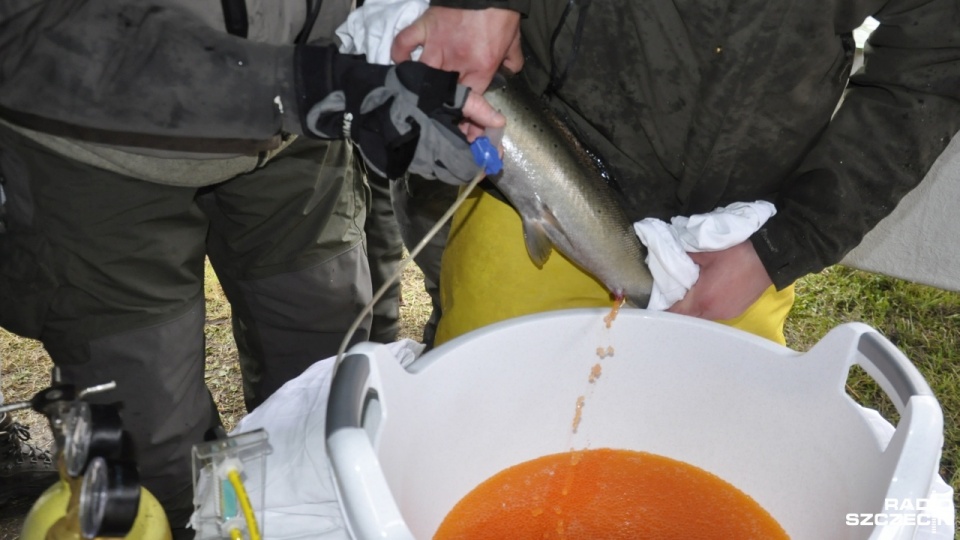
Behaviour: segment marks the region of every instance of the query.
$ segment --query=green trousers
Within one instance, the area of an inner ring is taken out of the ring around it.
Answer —
[[[245,401],[250,409],[317,360],[334,355],[349,326],[371,297],[369,270],[362,239],[368,193],[354,166],[352,149],[344,143],[299,139],[263,166],[216,185],[194,188],[145,182],[66,159],[0,125],[0,181],[4,192],[0,231],[0,326],[20,335],[41,340],[65,380],[81,387],[116,380],[117,390],[96,396],[95,400],[123,403],[122,418],[135,443],[142,482],[162,502],[174,527],[183,525],[192,510],[190,450],[220,418],[204,381],[204,264],[208,256],[231,304],[244,381]],[[367,340],[368,319],[351,341]]]
[[[366,239],[367,257],[371,275],[372,290],[375,294],[382,285],[393,277],[403,257],[403,243],[391,200],[391,187],[392,181],[374,174],[367,174],[367,182],[371,191],[371,197],[364,229]],[[401,281],[392,282],[373,308],[369,340],[380,343],[389,343],[397,340],[400,329],[399,321],[401,297]]]

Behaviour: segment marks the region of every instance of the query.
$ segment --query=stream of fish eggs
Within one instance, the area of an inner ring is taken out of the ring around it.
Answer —
[[[434,540],[571,539],[630,539],[645,538],[668,539],[783,539],[788,537],[778,523],[755,501],[737,488],[711,473],[688,464],[659,455],[629,450],[601,448],[574,450],[540,457],[503,470],[482,483],[460,500],[448,514],[434,536]],[[580,394],[576,400],[571,432],[579,430],[586,397]],[[588,385],[596,384],[602,373],[601,361],[589,370]],[[613,346],[599,346],[595,352],[600,361],[614,355]],[[604,320],[607,329],[614,322],[619,308],[619,302]]]

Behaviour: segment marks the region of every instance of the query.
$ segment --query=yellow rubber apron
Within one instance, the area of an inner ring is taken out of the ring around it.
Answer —
[[[489,324],[519,316],[553,310],[582,307],[612,307],[612,298],[602,284],[557,251],[553,251],[542,268],[537,268],[530,259],[524,243],[520,218],[513,208],[480,189],[475,189],[454,215],[441,269],[440,290],[442,312],[435,343],[439,344],[465,333]],[[772,286],[739,317],[721,323],[785,344],[783,325],[794,301],[794,289],[792,285],[779,292]]]

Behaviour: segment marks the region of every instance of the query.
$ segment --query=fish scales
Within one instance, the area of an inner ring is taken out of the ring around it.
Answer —
[[[613,294],[626,297],[636,307],[646,307],[654,281],[645,262],[646,251],[595,161],[560,118],[549,109],[514,76],[486,93],[484,97],[508,119],[503,138],[504,162],[503,172],[489,178],[520,214],[526,246],[532,260],[539,268],[544,264],[554,248],[599,280]]]

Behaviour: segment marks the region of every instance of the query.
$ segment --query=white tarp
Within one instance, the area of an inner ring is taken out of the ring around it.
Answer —
[[[957,218],[957,207],[960,202],[960,137],[955,137],[944,152],[934,164],[920,185],[906,196],[892,213],[867,235],[859,246],[849,253],[841,264],[863,270],[953,291],[960,291],[960,222]]]

